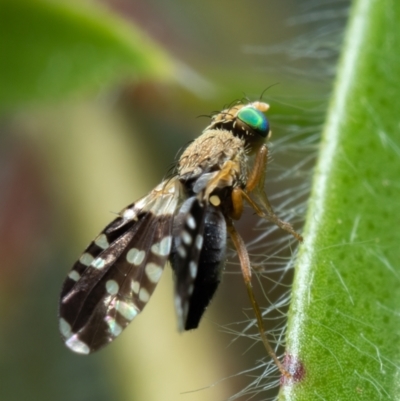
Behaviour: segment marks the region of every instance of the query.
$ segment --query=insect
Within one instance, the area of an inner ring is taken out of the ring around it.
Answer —
[[[220,282],[225,260],[227,237],[231,239],[237,251],[245,283],[256,317],[262,340],[268,352],[277,364],[282,373],[287,373],[280,363],[266,337],[261,314],[252,289],[250,260],[244,243],[234,226],[234,220],[238,220],[242,214],[244,201],[248,203],[260,217],[267,219],[300,240],[301,236],[294,231],[291,225],[280,220],[273,211],[264,190],[268,151],[265,141],[271,133],[268,121],[264,113],[270,108],[268,104],[257,101],[249,104],[238,103],[213,116],[210,124],[196,140],[189,145],[179,158],[175,175],[161,183],[146,196],[122,210],[116,219],[107,226],[87,248],[69,273],[62,288],[59,311],[60,318],[59,323],[60,331],[67,347],[76,353],[88,354],[101,348],[119,336],[123,330],[147,304],[160,278],[167,260],[171,264],[175,279],[175,307],[180,331],[193,329],[197,327]],[[250,166],[250,155],[255,159]]]

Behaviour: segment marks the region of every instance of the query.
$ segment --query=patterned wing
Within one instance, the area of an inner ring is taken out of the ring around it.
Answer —
[[[118,218],[105,228],[101,234],[93,241],[73,267],[64,284],[61,295],[59,312],[60,318],[60,331],[68,348],[75,352],[85,354],[96,351],[117,337],[122,331],[145,306],[161,276],[162,272],[171,250],[173,217],[181,197],[181,183],[176,178],[161,184],[145,197],[123,210]]]
[[[178,327],[179,331],[197,328],[202,315],[209,304],[221,280],[221,276],[224,265],[226,250],[226,223],[222,212],[216,207],[209,203],[199,201],[196,197],[191,197],[184,202],[174,221],[173,236],[174,240],[171,255],[171,262],[175,275],[175,306],[178,318]]]

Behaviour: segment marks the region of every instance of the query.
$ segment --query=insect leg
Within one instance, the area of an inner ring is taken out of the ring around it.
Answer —
[[[253,167],[250,172],[245,191],[238,189],[242,191],[242,195],[254,209],[259,216],[265,218],[275,224],[282,229],[288,232],[298,240],[301,241],[303,240],[302,236],[296,232],[290,224],[279,219],[273,210],[264,189],[264,185],[267,167],[268,152],[268,148],[265,144],[261,146],[256,155]],[[261,206],[265,209],[266,213],[252,200],[248,194],[254,191]]]
[[[268,148],[264,143],[258,151],[256,155],[253,167],[249,175],[246,186],[246,191],[251,192],[257,188],[260,184],[263,185],[265,178],[267,168],[268,154]]]
[[[265,333],[265,328],[264,328],[262,315],[254,294],[251,279],[251,270],[250,261],[246,247],[241,237],[234,227],[231,220],[227,218],[227,229],[237,251],[245,284],[257,321],[257,323],[261,338],[265,348],[270,356],[276,364],[282,375],[288,378],[291,378],[291,374],[285,369],[279,360],[268,340]]]
[[[235,187],[232,191],[231,197],[232,203],[232,210],[230,214],[230,217],[235,220],[239,220],[242,214],[243,210],[243,193],[244,193],[242,189],[238,187]]]

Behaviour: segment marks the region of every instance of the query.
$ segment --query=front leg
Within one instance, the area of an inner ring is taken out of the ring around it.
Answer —
[[[291,225],[291,224],[283,221],[278,218],[272,208],[264,188],[268,157],[268,148],[264,143],[258,151],[256,155],[252,170],[250,171],[248,180],[246,186],[245,191],[242,190],[242,197],[246,199],[260,217],[265,218],[275,224],[282,229],[294,236],[297,240],[301,241],[303,240],[302,236],[295,231]],[[255,192],[259,205],[250,198],[251,192]]]

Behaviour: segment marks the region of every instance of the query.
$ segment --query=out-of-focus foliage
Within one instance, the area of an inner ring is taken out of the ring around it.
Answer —
[[[36,103],[43,100],[50,101],[65,99],[65,96],[85,90],[93,90],[106,89],[122,79],[172,79],[173,63],[166,53],[133,25],[101,9],[62,2],[54,2],[43,0],[1,0],[0,5],[0,43],[2,55],[0,63],[0,109],[9,109],[29,103]]]

